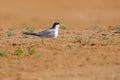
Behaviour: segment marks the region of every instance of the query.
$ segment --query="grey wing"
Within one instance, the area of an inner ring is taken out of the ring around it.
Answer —
[[[47,37],[54,37],[55,33],[55,31],[53,30],[46,30],[36,33],[36,36]]]

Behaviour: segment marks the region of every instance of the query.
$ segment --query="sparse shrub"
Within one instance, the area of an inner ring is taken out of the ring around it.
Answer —
[[[33,46],[29,46],[28,48],[28,52],[30,55],[34,54],[35,50]]]
[[[60,26],[63,30],[67,29],[66,26],[62,25]]]
[[[35,28],[31,26],[28,26],[25,30],[25,32],[34,32],[35,30]]]
[[[97,32],[102,32],[104,30],[99,26],[95,25],[94,24],[93,29],[99,31]]]
[[[8,54],[4,51],[0,51],[0,56],[3,57],[7,55]]]
[[[83,41],[87,44],[91,43],[90,42],[90,39],[86,39],[86,37]]]
[[[9,29],[7,32],[7,36],[9,37],[14,35],[13,29]]]
[[[116,25],[115,29],[117,33],[120,33],[120,25]]]
[[[81,42],[83,38],[82,36],[76,36],[75,38],[77,42]]]
[[[99,36],[100,40],[108,40],[109,38],[105,35],[101,35]]]
[[[100,26],[98,29],[98,32],[102,32],[103,30]]]
[[[94,25],[92,26],[94,30],[95,30],[100,26]]]
[[[15,55],[21,56],[23,52],[21,48],[20,47],[16,47],[18,48],[15,50]]]

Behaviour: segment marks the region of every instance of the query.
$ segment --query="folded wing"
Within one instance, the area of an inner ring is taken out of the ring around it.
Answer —
[[[55,31],[53,30],[46,30],[44,31],[43,31],[36,33],[36,36],[45,37],[54,37],[55,33]]]

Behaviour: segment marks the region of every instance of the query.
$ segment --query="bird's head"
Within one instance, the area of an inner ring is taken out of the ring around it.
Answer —
[[[60,23],[59,22],[55,22],[52,27],[53,28],[59,28],[60,27]]]

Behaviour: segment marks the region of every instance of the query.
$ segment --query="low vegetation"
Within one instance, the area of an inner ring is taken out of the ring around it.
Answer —
[[[15,55],[20,56],[21,56],[23,52],[21,48],[20,47],[17,47],[16,51],[15,49]]]
[[[66,28],[67,30],[66,26],[62,25],[61,26],[60,25],[61,29],[65,30]]]
[[[28,53],[31,55],[35,53],[35,50],[33,46],[29,46],[28,49]]]
[[[89,44],[91,39],[83,37],[84,36],[78,35],[75,37],[75,42],[78,42],[87,45],[85,44]],[[33,47],[35,46],[30,46],[26,48],[29,55],[33,55],[34,53],[35,58],[40,58],[41,56],[42,55],[38,54],[35,54],[35,48]],[[113,42],[113,40],[109,40],[111,39],[106,35],[100,34],[98,38],[96,39],[103,40],[108,40],[108,44],[112,44]],[[20,56],[21,56],[23,52],[21,48],[19,47],[17,47],[15,51],[15,55]],[[35,28],[31,26],[29,26],[24,30],[27,32],[34,32],[35,30]],[[8,29],[7,34],[8,38],[9,37],[14,35],[14,33],[13,29]],[[94,28],[96,30],[98,31],[96,32],[101,32],[104,30],[99,26],[95,25]],[[114,29],[117,33],[120,33],[120,25],[116,25]],[[4,51],[0,51],[0,56],[6,56],[6,52]],[[41,38],[42,45],[43,44],[45,44],[45,38]],[[63,29],[67,29],[65,28],[67,27],[62,25],[61,28]],[[6,42],[10,44],[11,43],[7,40]],[[35,38],[34,36],[33,39]],[[93,45],[95,44],[90,44]],[[15,43],[14,45],[16,45]],[[21,41],[20,42],[21,44]]]
[[[29,27],[26,27],[25,32],[34,32],[35,30],[35,28],[31,26],[27,26]]]
[[[77,42],[81,43],[88,44],[90,43],[90,39],[88,38],[86,38],[82,36],[79,35],[75,37],[76,41]]]
[[[7,36],[9,37],[14,35],[13,29],[9,29],[7,32]]]
[[[4,51],[0,51],[0,56],[3,57],[7,55],[8,54]]]
[[[97,32],[102,32],[103,30],[100,26],[96,25],[95,26],[94,24],[93,29],[99,31]]]
[[[80,42],[80,44],[83,39],[83,37],[79,35],[80,36],[76,36],[76,38],[75,36],[76,42]]]
[[[108,40],[109,38],[105,35],[100,35],[99,38],[101,40]]]
[[[116,25],[115,29],[117,33],[120,33],[120,25]]]

